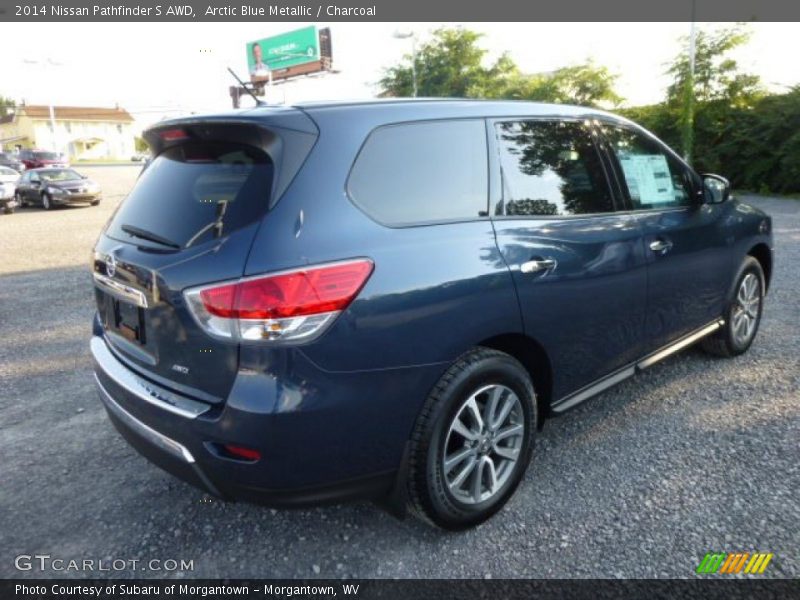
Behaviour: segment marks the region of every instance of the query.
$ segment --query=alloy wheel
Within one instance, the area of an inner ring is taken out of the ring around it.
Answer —
[[[755,331],[760,311],[761,297],[761,285],[757,276],[750,272],[745,275],[740,284],[736,297],[732,313],[732,332],[736,343],[743,346],[749,342]]]
[[[526,433],[525,420],[521,402],[517,394],[506,386],[495,384],[482,387],[472,394],[459,408],[449,427],[444,447],[442,466],[447,486],[451,494],[459,501],[466,504],[475,504],[486,501],[495,496],[508,481],[518,461]]]

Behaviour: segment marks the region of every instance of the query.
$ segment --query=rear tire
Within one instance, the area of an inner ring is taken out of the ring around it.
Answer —
[[[15,197],[17,204],[20,208],[25,207],[27,204],[23,199],[22,195],[18,192],[15,192]]]
[[[740,355],[748,350],[756,336],[762,315],[765,284],[765,277],[760,264],[755,258],[747,256],[736,276],[736,283],[724,315],[725,325],[714,334],[702,340],[700,346],[706,352],[713,355],[728,358]]]
[[[14,207],[13,207],[6,205],[3,212],[6,214],[13,214],[14,212]]]
[[[411,512],[430,523],[449,530],[462,530],[476,525],[488,519],[505,505],[520,483],[531,458],[536,430],[536,398],[533,385],[526,369],[510,355],[487,348],[476,348],[457,359],[441,378],[427,399],[417,420],[410,443],[408,494]]]
[[[90,203],[90,206],[98,206],[100,204],[100,200],[95,200]]]

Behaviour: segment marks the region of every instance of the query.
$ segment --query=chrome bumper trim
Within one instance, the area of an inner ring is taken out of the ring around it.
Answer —
[[[128,427],[139,435],[163,450],[189,464],[195,464],[195,459],[188,449],[178,442],[158,432],[137,419],[123,408],[115,401],[102,384],[96,374],[94,376],[102,401],[108,410]]]
[[[102,290],[119,299],[130,302],[139,307],[144,308],[148,307],[147,297],[143,292],[99,273],[94,272],[93,277],[95,284]]]
[[[188,419],[192,419],[208,411],[211,407],[207,404],[190,399],[170,391],[139,376],[124,366],[111,352],[103,339],[98,336],[94,336],[90,343],[91,352],[99,368],[118,385],[141,400],[159,408]]]

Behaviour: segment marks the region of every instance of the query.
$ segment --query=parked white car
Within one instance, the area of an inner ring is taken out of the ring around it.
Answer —
[[[13,213],[17,206],[15,194],[17,183],[20,177],[20,173],[8,167],[0,166],[0,206],[6,214]]]

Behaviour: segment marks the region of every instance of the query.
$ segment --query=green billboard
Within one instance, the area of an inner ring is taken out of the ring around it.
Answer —
[[[269,72],[320,60],[319,39],[315,25],[247,43],[248,70],[251,76],[266,76]]]

